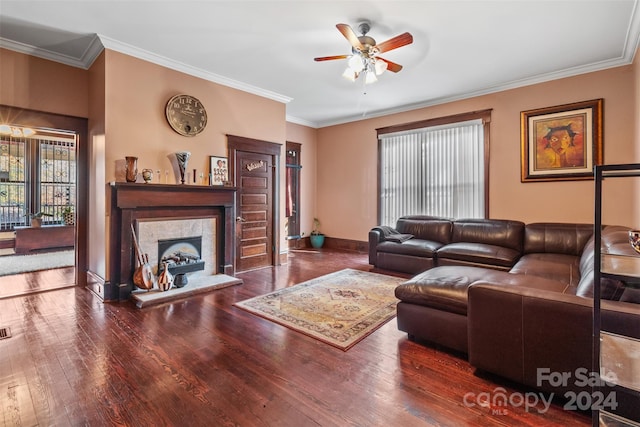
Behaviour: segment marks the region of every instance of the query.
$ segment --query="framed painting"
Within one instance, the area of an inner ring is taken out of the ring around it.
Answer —
[[[603,158],[603,111],[603,99],[587,101],[521,112],[521,182],[539,181],[582,180],[593,179],[594,165],[602,164]]]
[[[228,180],[228,159],[225,157],[210,156],[210,185],[224,185]]]

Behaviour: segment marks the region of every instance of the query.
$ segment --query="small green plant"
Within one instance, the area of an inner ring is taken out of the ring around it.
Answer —
[[[53,217],[52,216],[54,215],[45,212],[39,211],[39,212],[28,214],[29,218],[32,219],[40,219],[45,216]]]
[[[72,213],[73,213],[73,207],[71,206],[67,206],[63,208],[61,212],[64,215],[68,215]]]
[[[319,220],[318,218],[314,218],[313,221],[313,228],[311,232],[311,235],[320,235],[322,234],[319,229],[320,225],[321,225]]]

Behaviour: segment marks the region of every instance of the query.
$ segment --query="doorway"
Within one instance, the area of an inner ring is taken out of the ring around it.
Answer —
[[[235,268],[236,272],[251,270],[279,264],[279,244],[278,240],[279,232],[278,188],[279,166],[282,144],[231,135],[227,135],[230,161],[230,173],[237,189],[236,196]]]
[[[287,141],[286,146],[286,161],[285,206],[285,214],[287,221],[286,237],[289,242],[289,248],[297,248],[299,240],[301,239],[300,214],[300,191],[301,161],[301,144]]]
[[[86,285],[86,232],[87,152],[87,119],[60,115],[0,105],[0,138],[0,168],[3,172],[0,176],[0,221],[5,236],[10,235],[1,246],[15,252],[37,253],[44,256],[57,252],[58,246],[63,244],[68,253],[63,263],[69,264],[73,271],[65,273],[67,284]],[[33,232],[46,231],[33,229],[30,218],[36,212],[42,212],[42,227],[54,231],[55,236],[40,236]],[[38,264],[38,271],[44,266],[54,268],[55,261],[47,260]]]

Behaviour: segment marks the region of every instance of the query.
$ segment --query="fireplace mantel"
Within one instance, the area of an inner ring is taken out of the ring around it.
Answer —
[[[216,217],[217,252],[219,255],[215,273],[235,274],[235,187],[155,184],[114,182],[110,184],[110,210],[109,278],[104,288],[103,300],[127,300],[134,288],[132,278],[135,267],[134,245],[131,230],[131,224],[135,227],[138,220],[159,219],[176,219]]]

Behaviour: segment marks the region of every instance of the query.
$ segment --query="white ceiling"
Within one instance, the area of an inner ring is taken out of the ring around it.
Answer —
[[[292,122],[319,127],[426,106],[631,63],[638,44],[640,29],[638,0],[560,0],[322,1],[300,0],[295,1],[139,0],[135,1],[113,0],[0,0],[0,46],[88,69],[103,47],[115,50],[216,82],[287,103],[287,119]],[[345,60],[314,62],[313,57],[350,54],[350,45],[335,27],[337,23],[347,23],[355,30],[364,19],[371,22],[370,35],[379,43],[406,31],[413,35],[414,43],[383,54],[385,58],[405,66],[399,73],[386,72],[372,85],[350,82],[340,77],[346,66]]]

